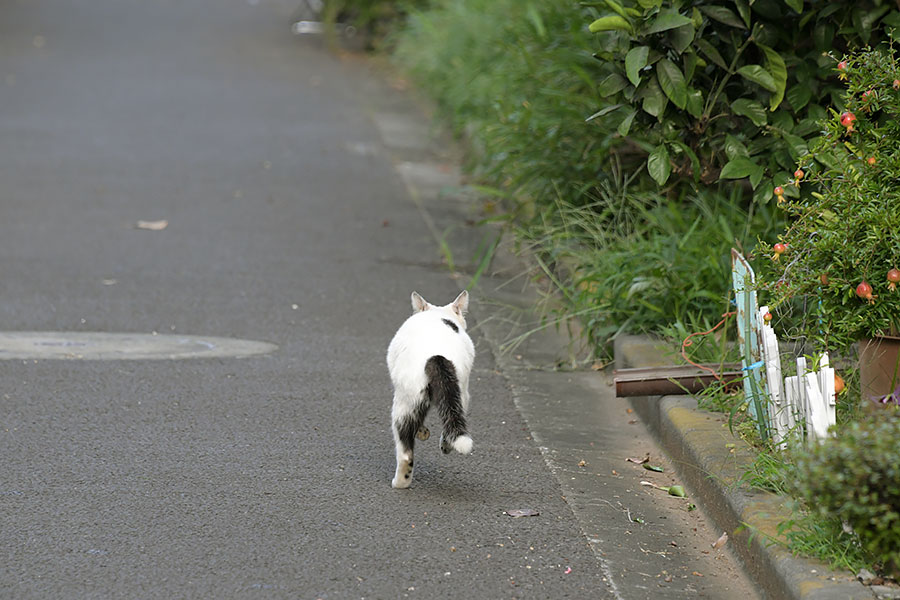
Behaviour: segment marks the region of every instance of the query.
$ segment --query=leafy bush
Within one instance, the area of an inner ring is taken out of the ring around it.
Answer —
[[[796,164],[808,151],[807,141],[818,134],[818,122],[827,115],[826,107],[838,102],[841,90],[834,78],[833,63],[824,53],[880,42],[886,37],[885,28],[900,26],[900,12],[886,0],[842,0],[830,2],[794,0],[697,0],[686,2],[671,0],[604,0],[593,4],[606,8],[589,27],[599,35],[597,57],[600,61],[599,90],[604,99],[594,117],[617,129],[624,142],[617,150],[630,173],[645,166],[657,184],[694,188],[725,180],[740,180],[753,190],[754,201],[768,201],[775,186],[785,185]]]
[[[888,573],[900,576],[900,447],[897,442],[900,437],[900,413],[893,409],[885,409],[874,419],[851,423],[841,429],[837,438],[828,440],[812,449],[809,453],[797,458],[798,490],[812,512],[828,516],[836,516],[850,525],[859,537],[863,547],[881,562]]]
[[[818,127],[825,133],[814,145],[814,152],[800,164],[805,175],[786,188],[802,194],[781,204],[790,217],[790,226],[780,239],[787,249],[779,257],[768,243],[760,245],[765,255],[762,269],[779,307],[792,299],[804,299],[815,308],[807,318],[799,318],[797,332],[833,348],[844,350],[861,338],[888,333],[900,326],[900,290],[895,290],[900,277],[900,194],[897,183],[900,178],[900,65],[890,49],[865,51],[831,63],[847,81],[846,95],[841,100],[843,111],[832,109]]]

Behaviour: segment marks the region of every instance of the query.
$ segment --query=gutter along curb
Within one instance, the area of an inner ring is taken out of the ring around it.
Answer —
[[[785,547],[765,541],[780,537],[777,532],[778,523],[791,516],[783,497],[767,492],[745,489],[736,485],[745,469],[753,460],[754,453],[747,443],[731,434],[720,415],[698,409],[696,399],[691,396],[644,396],[629,398],[631,405],[676,465],[679,475],[710,517],[730,538],[729,542],[750,575],[768,598],[800,600],[871,600],[876,595],[847,572],[832,572],[825,563],[793,556]],[[641,336],[619,336],[615,342],[615,364],[617,369],[635,367],[668,366],[664,351],[654,339]]]

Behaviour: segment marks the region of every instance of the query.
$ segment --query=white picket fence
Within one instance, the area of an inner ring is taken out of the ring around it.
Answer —
[[[769,399],[769,427],[775,443],[783,447],[790,433],[802,425],[798,433],[804,433],[808,441],[824,440],[829,434],[829,428],[835,424],[835,370],[830,366],[828,354],[823,353],[816,370],[810,369],[806,357],[796,358],[796,375],[783,378],[778,340],[772,327],[763,318],[769,311],[766,305],[759,309],[760,341],[765,370],[765,378]]]

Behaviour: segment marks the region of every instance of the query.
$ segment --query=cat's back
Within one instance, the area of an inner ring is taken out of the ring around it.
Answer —
[[[424,371],[425,362],[431,357],[437,355],[443,356],[455,364],[458,369],[470,369],[474,356],[474,347],[470,338],[458,321],[439,311],[424,311],[411,315],[398,330],[391,342],[388,351],[388,366],[392,372],[401,368],[405,368]]]

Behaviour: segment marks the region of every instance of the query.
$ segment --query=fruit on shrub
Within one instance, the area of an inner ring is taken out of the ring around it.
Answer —
[[[839,79],[844,80],[847,78],[846,71],[848,65],[846,60],[843,60],[838,63],[837,68],[839,72]]]
[[[783,195],[784,197],[784,190],[782,186],[776,186],[773,191],[774,194],[778,200],[779,203],[783,201],[784,200]]]
[[[795,177],[797,181],[802,180],[804,176],[804,171],[801,169],[797,169],[794,173],[794,177]]]
[[[856,119],[855,115],[851,111],[846,111],[840,115],[840,122],[847,130],[849,132],[853,131],[853,123]]]
[[[870,165],[871,166],[876,164],[876,162],[877,162],[875,157],[869,157],[867,160],[868,165]]]
[[[896,90],[900,90],[900,79],[895,79],[892,84],[894,89]]]
[[[830,285],[829,284],[829,279],[827,273],[822,273],[820,276],[820,283],[824,286]]]
[[[845,387],[845,383],[842,377],[835,372],[834,379],[834,388],[835,394],[839,394],[844,391]]]
[[[863,280],[856,288],[856,292],[857,296],[861,298],[869,301],[870,303],[874,301],[875,296],[873,294],[873,290],[870,284]]]
[[[892,292],[897,288],[897,283],[900,283],[900,271],[896,268],[892,268],[887,272],[888,287]]]
[[[778,260],[781,254],[783,254],[787,249],[787,245],[779,242],[773,245],[773,249],[774,253],[773,260]]]
[[[772,321],[773,317],[774,316],[770,313],[772,312],[768,312],[764,314],[763,319],[766,323],[770,323]]]

